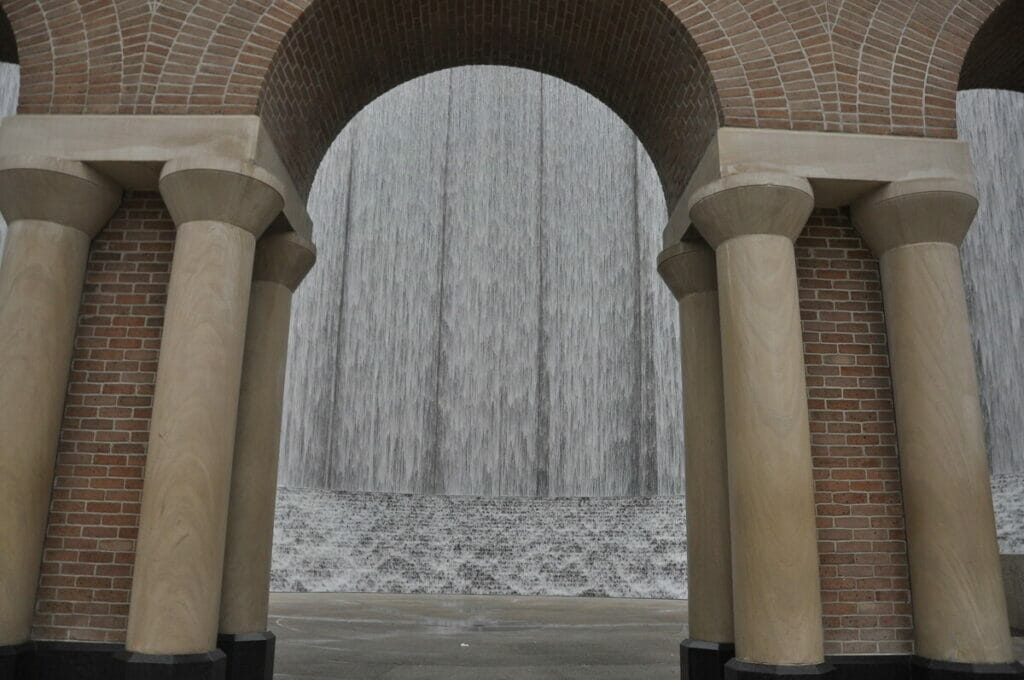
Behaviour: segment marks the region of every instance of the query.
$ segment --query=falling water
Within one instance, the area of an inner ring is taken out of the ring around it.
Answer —
[[[12,115],[16,113],[20,78],[20,69],[18,65],[0,62],[0,117]],[[4,219],[0,215],[0,256],[2,256],[7,227]]]
[[[667,211],[653,164],[628,127],[597,100],[562,81],[528,71],[497,67],[446,70],[405,84],[368,106],[339,136],[320,168],[309,202],[319,249],[318,265],[295,297],[281,466],[281,485],[329,489],[497,496],[627,496],[682,493],[682,434],[675,302],[655,275],[654,263]]]
[[[1024,93],[996,90],[974,90],[958,93],[958,119],[961,137],[969,143],[979,192],[980,204],[978,216],[962,247],[963,261],[992,470],[996,473],[1024,472],[1024,298],[1024,162]]]

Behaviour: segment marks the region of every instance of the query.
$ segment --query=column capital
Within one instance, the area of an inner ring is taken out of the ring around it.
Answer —
[[[282,183],[268,170],[250,161],[212,156],[175,159],[166,163],[159,179],[160,191],[176,225],[199,221],[212,221],[230,224],[259,237],[283,209],[285,189]]]
[[[806,179],[778,173],[745,173],[726,176],[707,184],[694,192],[689,201],[690,218],[705,239],[716,249],[725,241],[738,237],[759,234],[784,236],[794,241],[806,224],[814,206],[813,190]]]
[[[278,283],[285,286],[294,292],[316,261],[316,249],[313,243],[295,232],[285,232],[265,235],[257,242],[253,276],[254,280]]]
[[[958,247],[962,242],[977,212],[978,198],[972,182],[965,178],[929,178],[888,183],[855,201],[851,210],[854,225],[872,251],[879,256],[896,247],[917,243],[948,243]]]
[[[7,156],[0,159],[0,211],[8,222],[23,220],[45,221],[76,229],[92,238],[105,226],[119,205],[122,193],[121,187],[96,170],[81,162],[42,156]]]
[[[717,290],[717,274],[714,250],[702,239],[692,241],[681,241],[667,247],[657,257],[657,270],[678,301],[691,294]]]

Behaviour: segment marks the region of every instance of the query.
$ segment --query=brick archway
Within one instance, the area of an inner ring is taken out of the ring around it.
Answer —
[[[959,89],[1002,89],[1024,92],[1024,42],[1021,38],[1024,33],[1024,3],[1020,0],[1003,0],[1002,4],[990,15],[975,35],[966,54],[960,74]]]
[[[468,1],[418,3],[413,7],[395,0],[315,2],[293,25],[272,63],[261,95],[260,110],[302,191],[307,191],[323,154],[344,125],[363,107],[385,91],[419,75],[445,68],[470,64],[498,64],[538,70],[574,83],[606,103],[634,129],[657,166],[669,205],[673,205],[722,116],[714,79],[700,48],[679,19],[660,0],[620,1],[555,0],[542,3],[513,0],[485,3]]]

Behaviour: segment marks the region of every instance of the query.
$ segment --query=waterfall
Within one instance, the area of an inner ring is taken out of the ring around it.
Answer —
[[[959,92],[957,108],[960,137],[969,143],[979,192],[980,205],[978,215],[962,247],[962,256],[991,465],[994,473],[1024,472],[1024,298],[1024,161],[1024,93],[997,90],[972,90]]]
[[[19,65],[0,62],[0,117],[14,115],[16,111],[18,98],[20,77],[20,69]],[[0,257],[2,257],[7,226],[1,214],[0,217]]]
[[[280,475],[281,485],[341,490],[498,496],[609,496],[679,494],[682,489],[681,393],[675,303],[654,270],[667,210],[654,166],[630,129],[597,99],[560,80],[528,71],[501,67],[467,67],[439,72],[404,84],[372,103],[345,128],[323,161],[309,200],[319,254],[317,266],[295,296]]]

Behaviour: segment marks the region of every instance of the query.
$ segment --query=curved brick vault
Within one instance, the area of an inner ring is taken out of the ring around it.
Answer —
[[[271,68],[261,100],[261,112],[282,148],[293,149],[292,170],[304,188],[310,184],[321,157],[346,122],[368,103],[387,90],[415,76],[443,68],[473,63],[510,65],[542,71],[574,83],[608,104],[636,131],[650,153],[670,198],[679,195],[702,150],[721,121],[714,81],[697,44],[660,0],[551,0],[541,3],[518,0],[491,1],[461,0],[409,4],[401,0],[338,0],[316,3],[294,24]]]
[[[345,122],[370,100],[405,80],[439,68],[471,63],[500,63],[538,69],[572,81],[606,102],[637,131],[658,166],[670,201],[677,196],[709,133],[716,125],[955,137],[955,97],[958,87],[1020,87],[1023,57],[1017,40],[1022,13],[1020,0],[554,0],[434,0],[412,3],[395,0],[1,0],[18,45],[1,39],[0,58],[22,63],[21,113],[217,114],[262,112],[300,185],[308,185],[322,154]]]

